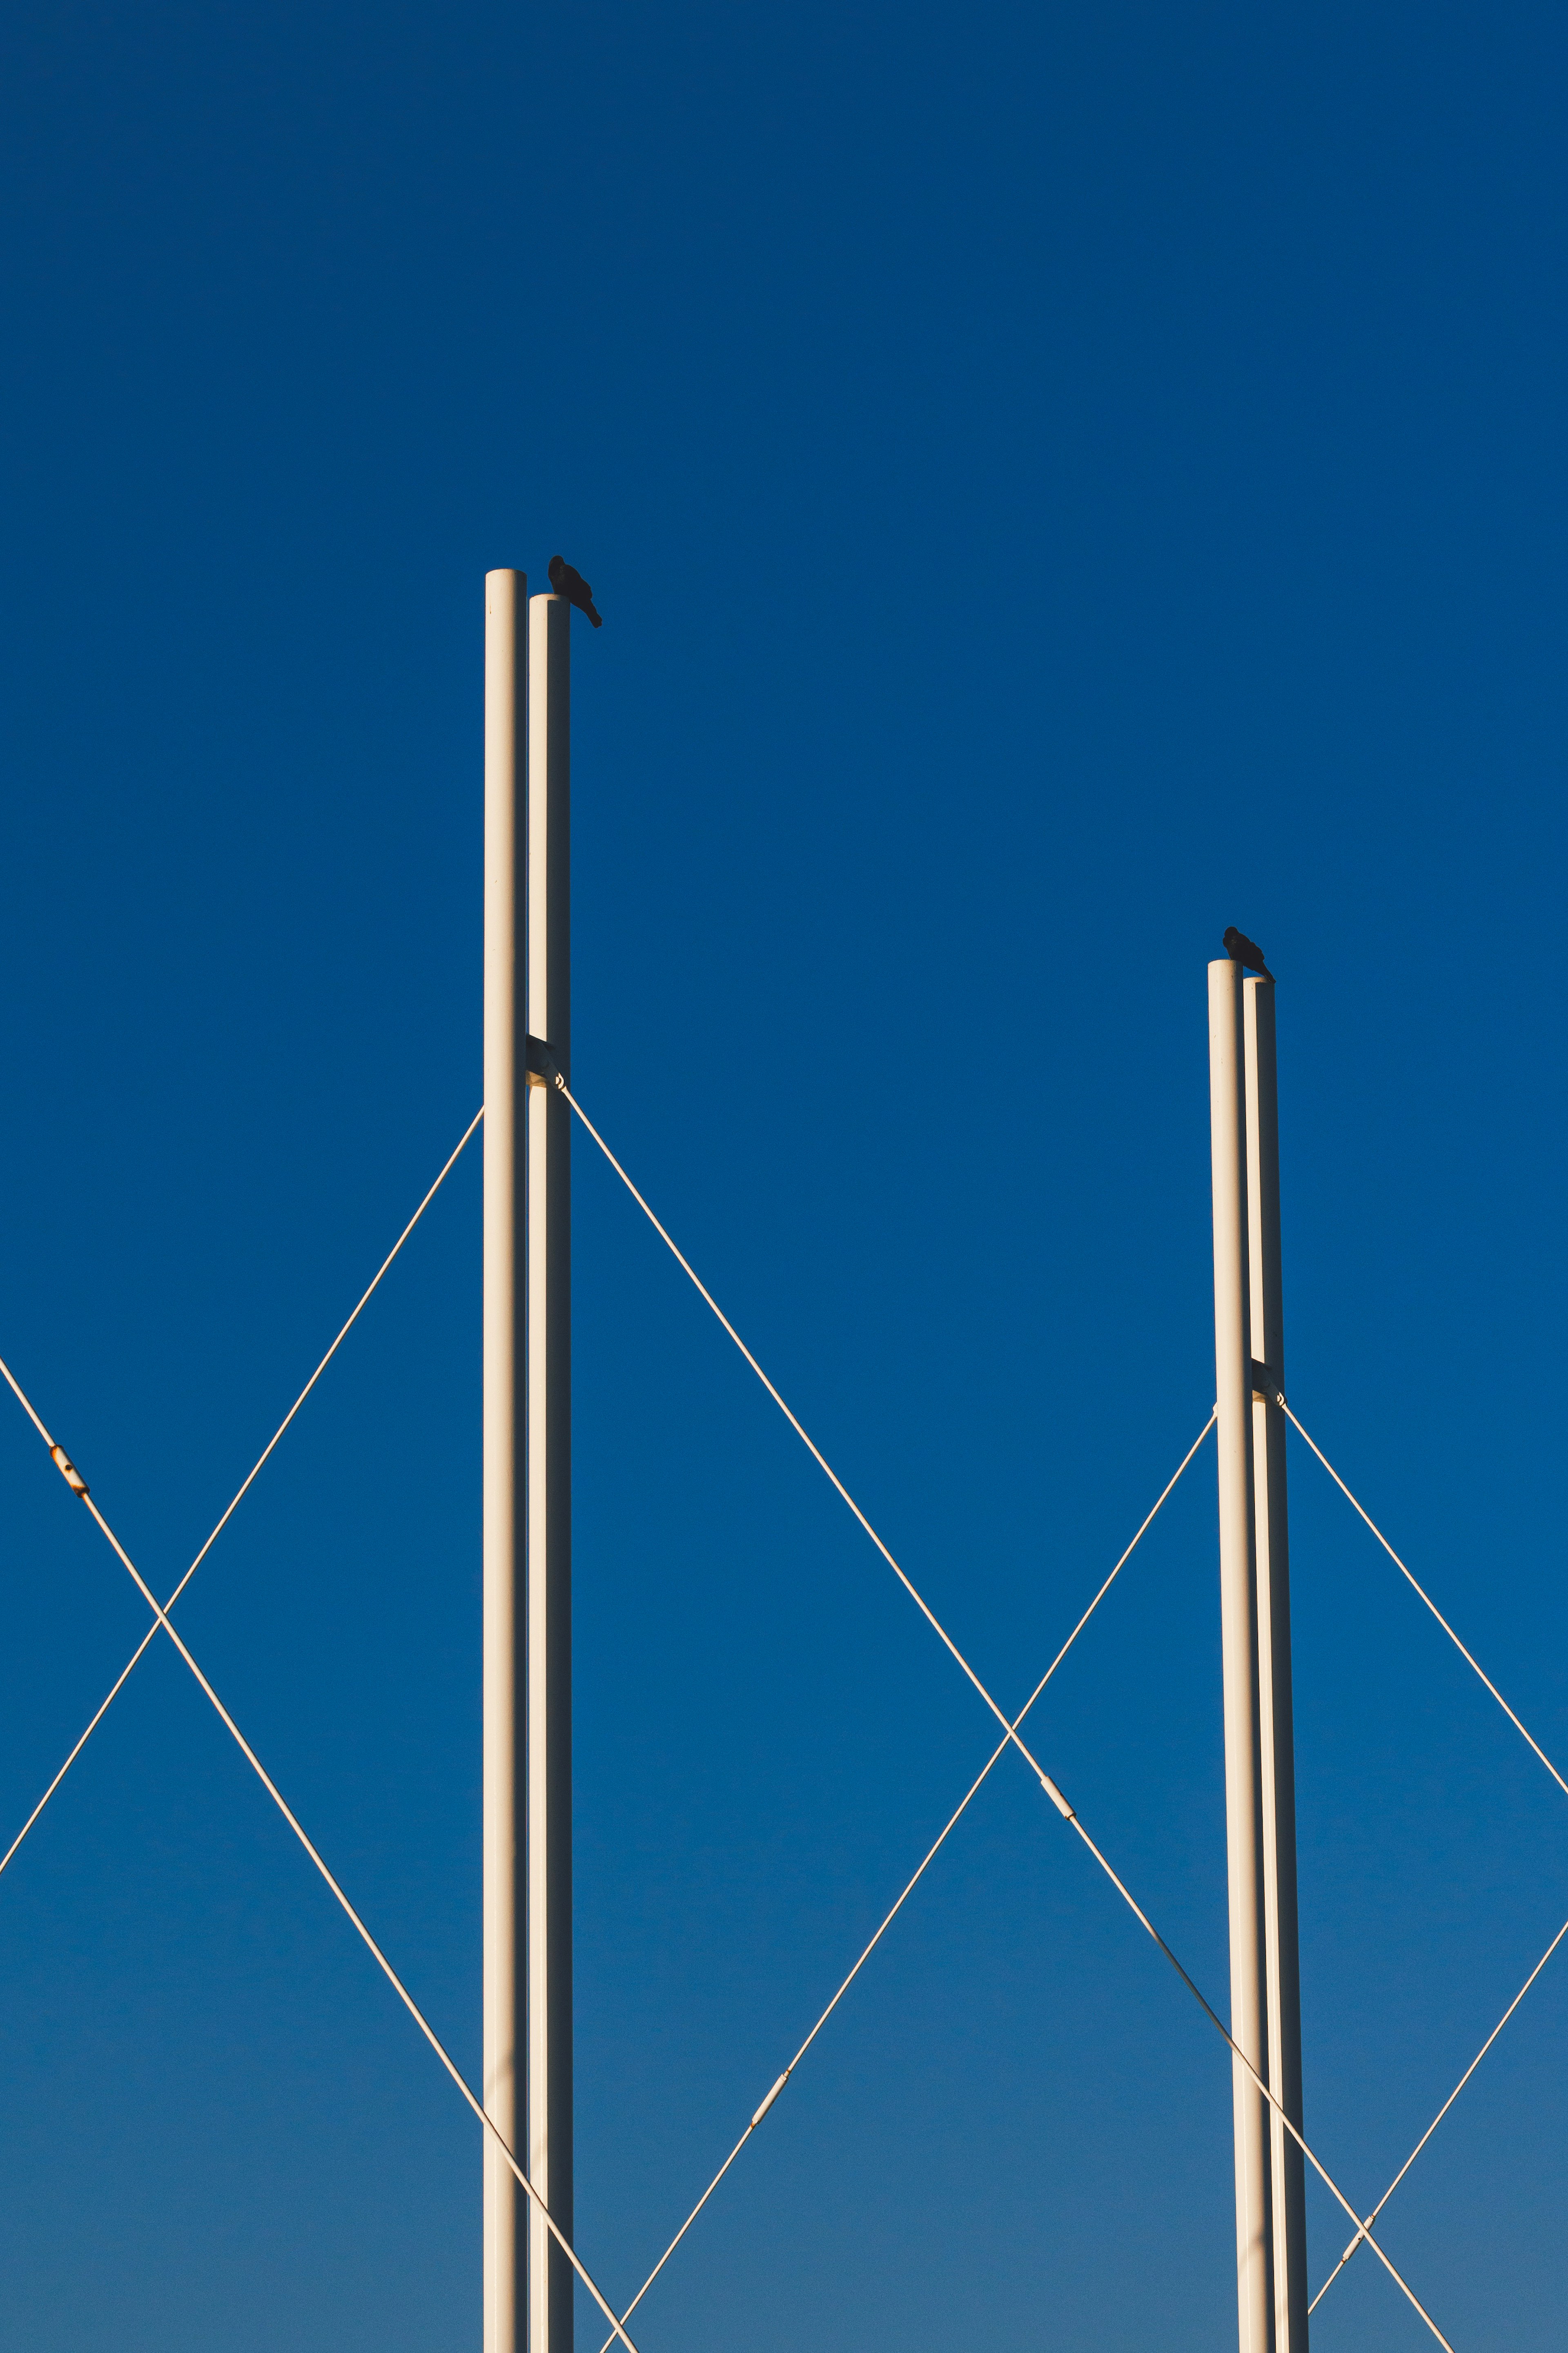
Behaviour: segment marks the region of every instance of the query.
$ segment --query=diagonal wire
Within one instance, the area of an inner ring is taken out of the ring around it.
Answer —
[[[1328,2275],[1309,2306],[1309,2313],[1314,2311],[1366,2236],[1367,2228],[1376,2220],[1460,2094],[1568,1933],[1568,1921],[1565,1921],[1395,2176],[1341,2256],[1333,2271]]]
[[[1003,1710],[936,1616],[702,1282],[573,1095],[559,1070],[552,1067],[550,1081],[563,1097],[785,1418],[1004,1731],[1005,1738],[1015,1744],[1038,1778],[1044,1779],[1044,1773]]]
[[[1010,1743],[1010,1734],[1000,1741],[784,2069],[753,2115],[742,2133],[621,2316],[629,2319],[784,2087],[911,1893]],[[1016,1731],[1050,1681],[1195,1455],[1217,1416],[1214,1410],[1162,1493],[1012,1723],[1010,1731]],[[600,2348],[607,2353],[614,2335]]]
[[[201,1565],[417,1224],[483,1117],[481,1106],[286,1416],[163,1606],[171,1610]],[[3,1874],[153,1641],[158,1627],[154,1620],[0,1861]],[[0,1359],[0,1371],[48,1444],[47,1433],[6,1366]]]
[[[1060,1790],[1046,1777],[1047,1792],[1061,1815],[1069,1823],[1170,1964],[1298,2146],[1310,2165],[1352,2221],[1446,2352],[1453,2353],[1452,2346],[1358,2214],[1247,2055],[1240,2049],[1217,2015],[1089,1833]]]
[[[1295,1429],[1378,1541],[1458,1650],[1558,1785],[1568,1795],[1568,1783],[1495,1685],[1376,1525],[1287,1404],[1281,1393],[1277,1398]]]
[[[536,2207],[552,2234],[630,2353],[637,2350],[498,2127],[473,2091],[249,1744],[78,1474],[71,1484],[154,1615],[155,1624],[165,1632],[330,1890],[481,2126],[489,2133],[518,2182]],[[54,1456],[59,1453],[32,1404],[7,1368],[5,1376]]]

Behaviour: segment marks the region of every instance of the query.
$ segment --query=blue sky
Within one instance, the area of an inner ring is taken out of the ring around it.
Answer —
[[[17,5],[0,34],[4,470],[0,1345],[153,1583],[174,1583],[479,1103],[481,575],[563,550],[594,581],[606,626],[578,636],[574,684],[574,1077],[579,1094],[997,1695],[1021,1700],[1200,1428],[1212,1397],[1204,965],[1236,921],[1278,973],[1291,1399],[1553,1757],[1568,1756],[1561,1524],[1564,629],[1564,26],[1549,8],[927,7],[84,5]],[[985,1714],[602,1164],[580,1148],[575,1174],[579,2242],[609,2289],[636,2286],[989,1749]],[[35,2353],[469,2348],[478,2338],[479,2148],[472,2125],[165,1643],[155,1646],[0,1886],[0,2137],[6,2341]],[[1228,2069],[1211,2032],[1022,1770],[1002,1767],[645,2306],[644,2349],[1212,2348],[1233,2331]],[[478,2059],[478,1155],[466,1158],[181,1606],[186,1638],[461,2062]],[[1376,2197],[1568,1910],[1568,1806],[1308,1458],[1291,1462],[1308,2133],[1354,2198]],[[1208,1992],[1226,1982],[1214,1472],[1204,1454],[1036,1714],[1040,1753]],[[1388,2212],[1386,2242],[1457,2345],[1546,2348],[1567,2295],[1568,1952],[1553,1963]],[[7,1843],[143,1630],[131,1585],[11,1410],[0,1414],[0,1828]],[[1429,2342],[1364,2255],[1313,2322],[1320,2353]],[[1311,2192],[1314,2282],[1344,2233]]]

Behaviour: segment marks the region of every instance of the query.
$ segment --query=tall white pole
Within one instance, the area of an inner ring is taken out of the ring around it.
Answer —
[[[524,1377],[520,1355],[524,1207],[523,1106],[526,1094],[526,839],[522,787],[527,741],[526,578],[515,570],[496,570],[486,575],[484,909],[482,1481],[483,1581],[482,1679],[482,1847],[483,1869],[482,2076],[485,2107],[510,2146],[518,2148],[523,2014],[519,1968],[521,1785],[518,1719],[522,1647],[519,1470],[524,1449]],[[483,2353],[519,2353],[519,2189],[488,2135],[484,2146]]]
[[[571,1678],[571,1112],[554,1088],[536,1082],[528,1090],[526,1155],[526,1804],[527,1903],[525,2164],[561,2230],[573,2232],[572,1780]],[[549,594],[533,597],[529,605],[528,866],[527,1029],[570,1082],[570,605]],[[529,2241],[527,2353],[572,2353],[574,2284],[570,2265],[532,2208]]]
[[[1267,2080],[1298,2131],[1303,2128],[1285,1416],[1274,1398],[1284,1383],[1274,983],[1248,978],[1244,998],[1251,1353],[1266,1370],[1252,1390],[1252,1423],[1268,2060]],[[1278,2114],[1270,2111],[1272,2249],[1277,2353],[1308,2353],[1304,2159]]]
[[[1208,965],[1220,1569],[1229,1911],[1232,2039],[1266,2080],[1268,2062],[1265,1983],[1265,1926],[1255,1559],[1242,975],[1240,965],[1226,959]],[[1240,2063],[1232,2059],[1240,2353],[1274,2353],[1269,2110]]]

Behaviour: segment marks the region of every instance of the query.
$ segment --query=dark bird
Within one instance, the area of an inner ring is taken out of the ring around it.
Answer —
[[[1257,972],[1263,977],[1271,981],[1274,977],[1268,968],[1262,952],[1255,944],[1232,925],[1224,932],[1222,943],[1229,957],[1239,964]]]
[[[572,605],[584,611],[595,628],[602,627],[602,619],[594,604],[591,587],[578,572],[558,554],[550,558],[547,569],[552,590]]]

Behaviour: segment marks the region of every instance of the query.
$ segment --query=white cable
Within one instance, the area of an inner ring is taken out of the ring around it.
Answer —
[[[621,2316],[628,2320],[782,2091],[1011,1741],[1008,1736],[999,1742],[799,2047],[762,2103],[708,2186]],[[1058,1668],[1203,1443],[1216,1417],[1214,1411],[1134,1535],[1013,1721],[1010,1732],[1016,1730]],[[606,2353],[614,2337],[605,2339],[600,2353]]]
[[[637,2353],[635,2346],[499,2129],[474,2093],[254,1751],[84,1484],[72,1482],[74,1488],[142,1595],[283,1817],[477,2118],[492,2137],[517,2181],[539,2210],[542,2221],[630,2353]],[[7,1367],[0,1368],[53,1453],[56,1450],[38,1415]]]
[[[1047,1792],[1059,1813],[1068,1821],[1145,1930],[1163,1953],[1339,2204],[1349,2216],[1447,2353],[1454,2353],[1451,2345],[1318,2158],[1248,2058],[1239,2048],[1217,2015],[1083,1826],[1070,1804],[1047,1776]]]
[[[482,1119],[481,1106],[286,1416],[164,1605],[166,1611],[174,1606],[392,1264]],[[0,1862],[2,1876],[154,1637],[158,1626],[154,1620]],[[30,1416],[53,1457],[61,1454],[8,1369],[0,1359],[0,1371]]]
[[[1568,1783],[1481,1667],[1295,1415],[1280,1394],[1278,1399],[1294,1427],[1471,1668],[1564,1793],[1568,1795]]]
[[[1568,1921],[1565,1921],[1392,2181],[1340,2257],[1339,2261],[1312,2300],[1308,2313],[1314,2311],[1365,2237],[1367,2226],[1376,2221],[1379,2216],[1547,1964],[1568,1933]]]

